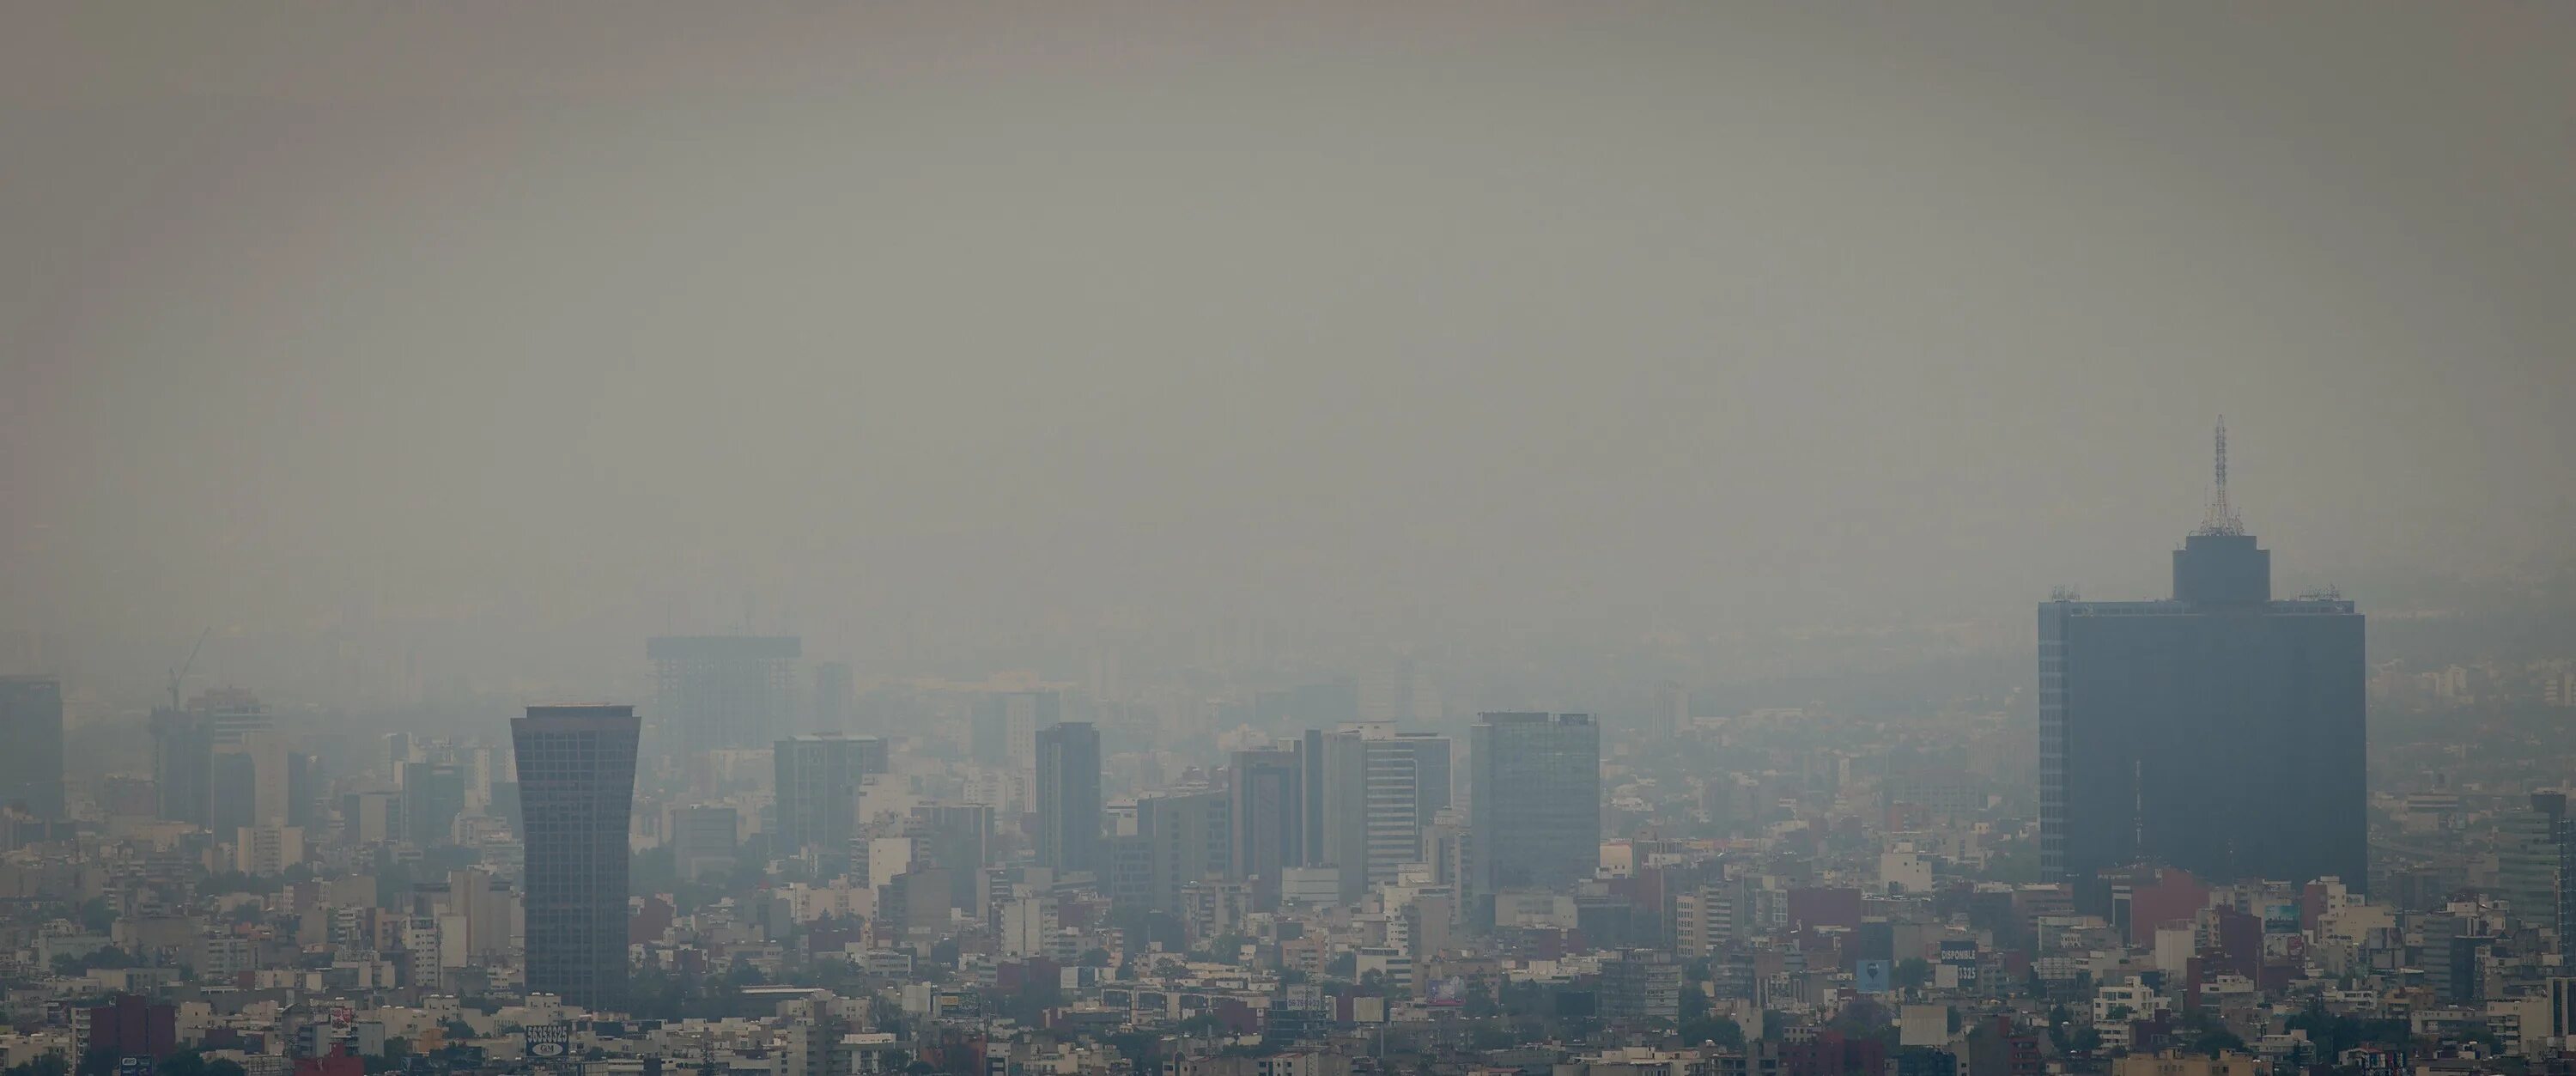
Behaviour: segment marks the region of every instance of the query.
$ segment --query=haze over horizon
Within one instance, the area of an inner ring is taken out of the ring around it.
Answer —
[[[2110,597],[2161,597],[2168,549],[2201,518],[2211,422],[2228,417],[2236,499],[2287,592],[2335,583],[2377,614],[2371,589],[2563,568],[2576,527],[2576,64],[2576,6],[2358,4],[1904,7],[1518,4],[840,8],[567,3],[539,6],[29,5],[0,16],[0,235],[0,632],[52,635],[102,678],[149,688],[204,624],[244,638],[440,637],[439,673],[637,655],[644,635],[726,631],[746,618],[861,659],[1086,629],[1130,637],[1249,617],[1388,646],[1960,625],[2019,641],[2052,584]]]

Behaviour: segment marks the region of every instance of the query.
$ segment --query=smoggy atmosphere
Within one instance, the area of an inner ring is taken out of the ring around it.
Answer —
[[[90,2],[0,1],[0,1076],[2566,1076],[2576,1058],[2576,173],[2576,3],[2328,1],[1459,3]]]
[[[25,5],[0,36],[4,319],[5,626],[140,694],[212,623],[205,660],[289,676],[294,646],[370,647],[444,675],[586,692],[608,686],[640,634],[790,631],[847,658],[977,656],[1041,667],[1103,638],[1138,647],[1241,619],[1365,647],[1638,646],[1647,638],[1971,625],[2018,651],[2029,603],[2055,585],[2152,596],[2166,548],[2202,514],[2215,416],[2234,424],[2235,496],[2294,586],[2405,586],[2408,605],[2446,605],[2443,582],[2563,571],[2571,527],[2576,134],[2575,14],[2548,6],[2099,6],[1559,5],[782,8]]]

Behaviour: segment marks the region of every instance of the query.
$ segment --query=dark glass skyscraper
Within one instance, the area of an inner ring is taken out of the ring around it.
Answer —
[[[640,723],[631,705],[532,706],[512,727],[524,821],[525,952],[528,992],[559,994],[567,1003],[595,1009],[617,1007],[627,981],[629,853],[628,836]]]
[[[0,805],[20,803],[39,818],[64,819],[64,727],[60,683],[50,676],[0,676],[0,745],[6,745],[0,752]]]
[[[212,729],[199,712],[156,707],[150,718],[150,732],[153,742],[153,772],[158,818],[207,826],[212,820],[213,758]]]
[[[1099,854],[1103,814],[1100,740],[1096,729],[1090,722],[1065,722],[1037,731],[1035,795],[1038,831],[1035,844],[1039,864],[1065,872],[1100,870]]]
[[[2210,880],[2268,879],[2300,882],[2335,875],[2357,891],[2367,886],[2364,621],[2351,602],[2332,595],[2272,600],[2268,554],[2243,529],[2225,500],[2223,426],[2217,489],[2208,520],[2173,556],[2173,597],[2168,601],[2090,602],[2063,595],[2038,607],[2042,878],[2083,883],[2102,869],[2144,861],[2178,867]]]
[[[1276,748],[1234,752],[1232,760],[1230,823],[1232,827],[1231,878],[1253,882],[1256,906],[1266,909],[1275,907],[1285,867],[1303,865],[1303,773],[1296,750]]]
[[[1500,890],[1555,888],[1594,876],[1599,865],[1601,828],[1599,728],[1588,714],[1485,713],[1471,730],[1470,759],[1473,775],[1469,791],[1472,848],[1469,897],[1481,914]]]

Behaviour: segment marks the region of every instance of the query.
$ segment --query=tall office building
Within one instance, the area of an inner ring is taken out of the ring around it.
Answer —
[[[1421,824],[1428,825],[1437,814],[1452,805],[1452,742],[1447,736],[1429,732],[1397,732],[1393,740],[1399,749],[1409,751],[1413,755],[1417,789],[1417,817]]]
[[[906,825],[906,835],[912,838],[916,850],[915,867],[939,872],[950,884],[949,906],[981,918],[984,912],[985,870],[991,865],[994,828],[992,807],[985,804],[916,804]]]
[[[2166,601],[2089,602],[2064,594],[2038,607],[2042,879],[2051,882],[2087,882],[2102,869],[2146,861],[2181,868],[2209,881],[2265,879],[2299,882],[2335,875],[2357,891],[2366,885],[2364,620],[2352,603],[2332,594],[2274,601],[2268,555],[2245,530],[2226,498],[2225,431],[2219,428],[2216,488],[2205,523],[2172,555],[2172,597]]]
[[[205,692],[190,702],[190,708],[202,715],[214,746],[221,747],[240,744],[250,735],[274,730],[274,717],[252,692],[238,688],[221,688]]]
[[[451,843],[455,823],[465,809],[466,775],[462,767],[449,763],[416,761],[403,764],[401,788],[404,840],[423,848]]]
[[[1303,777],[1295,750],[1275,748],[1235,752],[1232,757],[1229,878],[1253,883],[1255,907],[1265,910],[1275,907],[1284,869],[1303,865]]]
[[[1146,848],[1145,906],[1158,910],[1179,911],[1183,886],[1191,883],[1223,878],[1231,868],[1231,799],[1227,791],[1199,788],[1138,797],[1136,829]]]
[[[1588,714],[1485,713],[1471,730],[1470,889],[1480,921],[1489,921],[1491,899],[1502,890],[1556,888],[1594,876],[1599,865],[1601,832],[1598,726]]]
[[[1089,722],[1064,722],[1036,733],[1035,811],[1037,818],[1036,848],[1038,864],[1062,872],[1099,870],[1099,853],[1103,813],[1100,742],[1096,728]]]
[[[2565,792],[2533,792],[2526,808],[2506,812],[2499,818],[2497,851],[2499,887],[2514,918],[2525,925],[2554,932],[2563,952],[2567,945],[2572,913],[2576,913],[2576,890],[2571,890],[2570,867],[2576,867],[2576,823],[2571,822]]]
[[[1308,728],[1294,746],[1300,770],[1302,822],[1301,829],[1302,845],[1294,866],[1319,866],[1325,862],[1324,841],[1324,806],[1326,799],[1324,753],[1325,733],[1319,728]]]
[[[308,833],[317,833],[322,823],[321,789],[327,784],[318,757],[302,752],[292,752],[287,756],[286,825],[302,828]]]
[[[64,718],[59,680],[48,676],[0,676],[0,743],[7,746],[0,750],[0,806],[20,804],[37,817],[54,820],[66,817],[64,799]]]
[[[411,733],[398,731],[385,734],[382,738],[383,758],[386,763],[386,774],[399,785],[404,765],[411,762],[420,760]]]
[[[242,731],[231,743],[215,739],[210,726],[211,752],[208,785],[208,814],[206,823],[219,837],[228,838],[239,828],[287,826],[293,820],[292,795],[296,791],[293,774],[296,756],[283,734],[266,728]]]
[[[995,767],[1026,767],[1033,762],[1036,732],[1059,723],[1062,716],[1062,693],[1050,690],[988,692],[974,698],[970,729],[970,744],[975,763]]]
[[[778,850],[784,853],[815,846],[834,856],[845,854],[853,837],[857,835],[858,801],[863,776],[888,772],[886,743],[880,738],[830,734],[777,740],[774,750],[775,788],[778,818]]]
[[[159,708],[152,713],[149,726],[153,744],[153,774],[159,819],[209,827],[213,817],[213,743],[209,727],[199,712]]]
[[[731,872],[738,862],[740,817],[736,809],[728,806],[701,805],[671,809],[669,816],[669,838],[667,842],[672,851],[676,876],[684,880],[695,880],[710,872]]]
[[[208,771],[207,815],[204,824],[220,839],[230,838],[237,829],[257,825],[257,766],[252,754],[239,743],[214,746]]]
[[[525,826],[523,876],[526,985],[531,993],[557,993],[568,1003],[591,1008],[614,1008],[622,997],[628,976],[629,821],[641,724],[630,705],[533,706],[511,726]]]
[[[647,656],[654,666],[656,751],[690,753],[728,747],[748,747],[771,741],[788,729],[794,714],[795,669],[802,652],[798,637],[746,636],[655,637],[647,641]]]
[[[1380,725],[1365,725],[1326,735],[1323,756],[1325,778],[1323,863],[1338,868],[1343,900],[1356,900],[1369,886],[1394,881],[1401,867],[1421,860],[1422,793],[1418,744],[1390,737]]]

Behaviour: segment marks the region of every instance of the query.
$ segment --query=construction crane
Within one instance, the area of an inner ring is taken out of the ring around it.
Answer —
[[[182,679],[193,668],[193,664],[203,643],[211,632],[211,625],[208,625],[197,639],[183,665],[169,672],[168,689],[171,700],[171,710],[176,711],[181,708]]]

